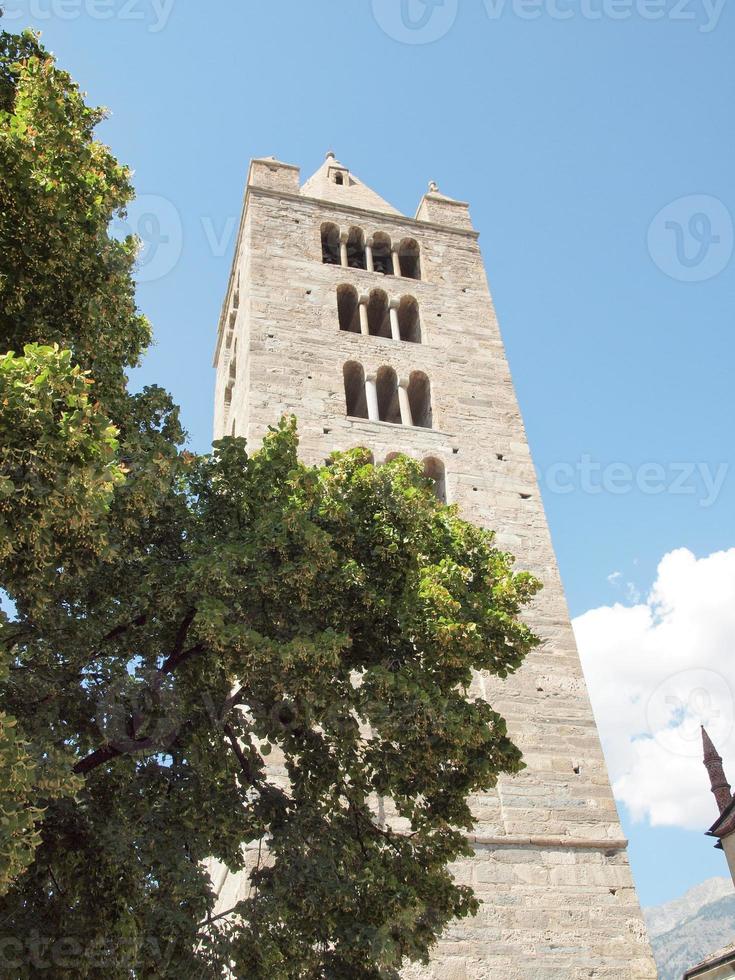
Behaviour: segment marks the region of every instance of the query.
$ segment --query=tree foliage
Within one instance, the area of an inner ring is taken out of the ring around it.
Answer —
[[[295,420],[283,419],[252,454],[241,439],[225,438],[202,458],[184,452],[176,407],[160,388],[129,393],[125,371],[138,362],[151,334],[134,301],[135,241],[115,242],[107,229],[131,198],[129,174],[92,135],[100,118],[32,35],[0,39],[0,332],[5,357],[0,362],[0,583],[14,607],[2,623],[0,746],[0,937],[15,937],[4,953],[18,977],[35,976],[40,964],[80,977],[221,976],[226,966],[242,978],[397,977],[401,963],[424,960],[445,924],[478,908],[471,890],[454,882],[447,865],[467,851],[468,797],[523,766],[502,719],[489,704],[467,695],[475,671],[506,676],[537,641],[518,615],[538,585],[493,544],[493,537],[439,503],[417,463],[402,456],[377,469],[362,449],[334,456],[329,466],[311,468],[299,462]],[[254,892],[224,917],[214,918],[215,894],[203,862],[213,856],[235,871],[244,867],[246,841],[266,841],[268,851],[253,873]]]

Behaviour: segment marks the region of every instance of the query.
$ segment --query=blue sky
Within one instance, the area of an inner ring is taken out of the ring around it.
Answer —
[[[211,432],[212,352],[249,157],[272,154],[301,166],[305,177],[318,167],[328,148],[395,206],[411,215],[431,178],[448,194],[471,202],[573,616],[617,602],[630,605],[651,589],[662,556],[684,546],[700,558],[733,546],[734,487],[732,390],[735,180],[732,169],[735,16],[715,0],[446,0],[433,7],[407,0],[402,21],[400,0],[220,0],[204,6],[177,0],[7,0],[5,27],[34,26],[95,102],[113,110],[100,134],[135,171],[136,190],[156,205],[131,211],[133,229],[160,242],[141,275],[139,303],[153,321],[157,342],[135,381],[165,384],[180,402],[193,449],[206,450]],[[696,829],[653,828],[622,810],[643,903],[665,901],[710,874],[727,874],[724,859]]]

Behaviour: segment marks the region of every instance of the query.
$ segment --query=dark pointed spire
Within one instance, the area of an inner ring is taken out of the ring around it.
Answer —
[[[732,801],[731,787],[726,778],[721,758],[717,752],[705,728],[702,726],[702,737],[704,753],[704,763],[710,779],[711,787],[721,814],[725,811]]]

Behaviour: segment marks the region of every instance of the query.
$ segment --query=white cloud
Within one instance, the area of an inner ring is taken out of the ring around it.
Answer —
[[[703,765],[699,725],[705,724],[725,761],[727,775],[735,783],[735,548],[698,559],[689,551],[681,548],[664,556],[658,567],[657,580],[644,603],[630,587],[626,590],[632,605],[617,604],[589,611],[575,620],[573,624],[617,800],[625,804],[636,820],[649,819],[651,824],[705,830],[718,815]],[[616,572],[610,578],[612,584],[622,584]]]

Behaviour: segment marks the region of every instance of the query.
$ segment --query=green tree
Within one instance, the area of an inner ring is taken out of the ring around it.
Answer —
[[[137,243],[110,238],[109,223],[132,199],[129,174],[92,135],[100,117],[32,35],[0,35],[0,349],[9,351],[0,364],[0,585],[14,605],[0,633],[0,938],[13,976],[143,977],[220,977],[227,966],[240,978],[395,978],[402,963],[424,960],[445,924],[478,908],[471,890],[452,881],[447,865],[467,850],[468,796],[521,769],[521,757],[492,706],[467,696],[474,670],[506,676],[538,641],[518,616],[539,586],[494,546],[492,533],[470,525],[438,501],[416,462],[403,457],[376,469],[362,449],[334,456],[329,467],[309,468],[298,461],[295,420],[283,419],[251,455],[241,439],[223,439],[207,457],[186,454],[176,408],[160,388],[130,394],[125,376],[149,344],[150,329],[135,307],[132,273]],[[244,867],[243,842],[267,840],[267,853],[253,874],[254,896],[215,920],[213,887],[202,863],[212,855],[234,870]],[[378,799],[390,818],[376,819]]]

